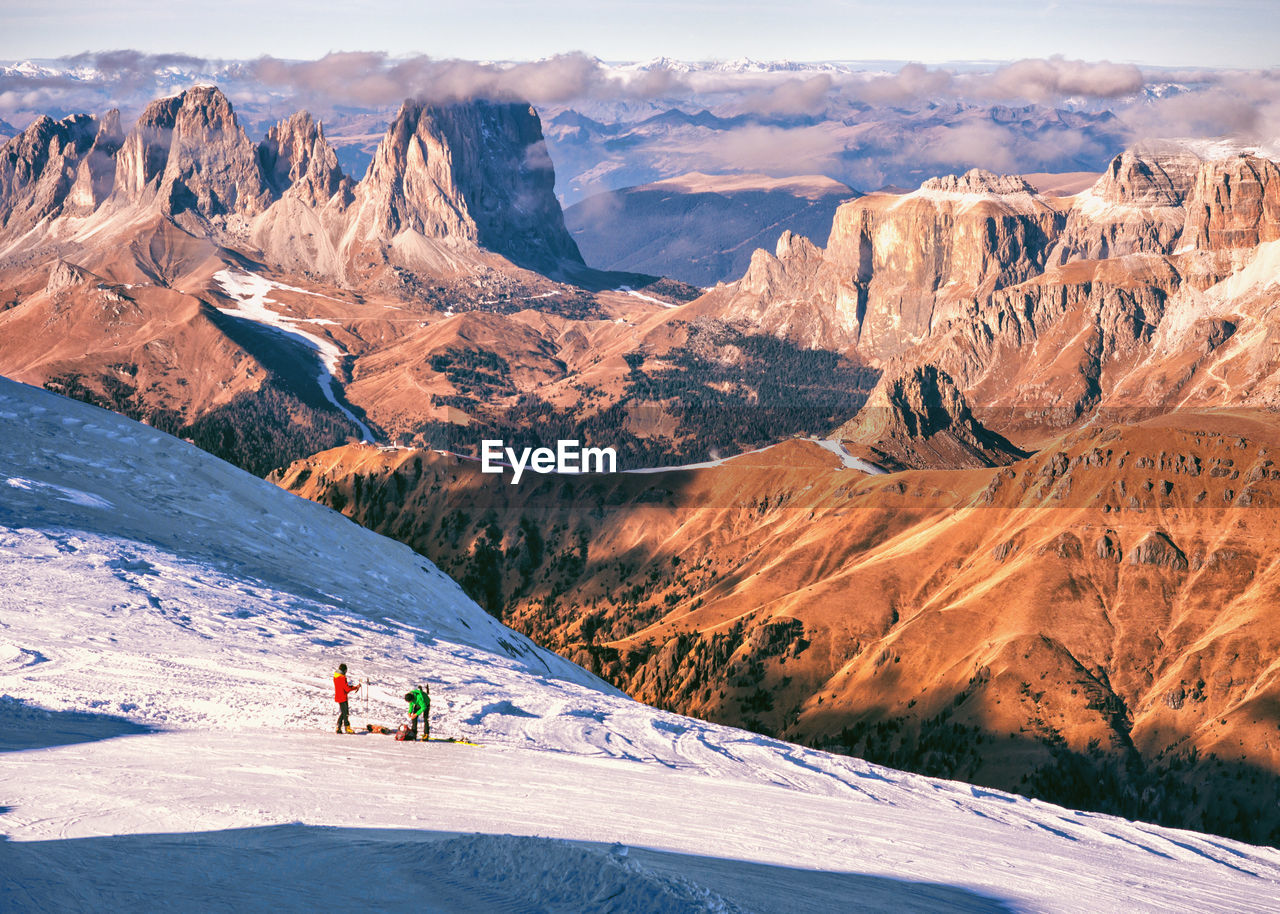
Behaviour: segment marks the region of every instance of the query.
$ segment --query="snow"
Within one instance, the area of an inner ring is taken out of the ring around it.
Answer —
[[[1164,211],[1161,214],[1170,217],[1182,215],[1182,207],[1156,207],[1112,201],[1096,193],[1091,188],[1072,196],[1072,208],[1091,221],[1120,221],[1128,218],[1145,221],[1152,219],[1154,212]]]
[[[353,423],[357,426],[364,441],[373,442],[374,437],[370,429],[347,407],[338,400],[334,391],[335,375],[345,352],[329,338],[318,336],[300,328],[301,324],[323,325],[337,323],[331,320],[295,318],[267,309],[266,304],[274,302],[266,296],[275,289],[312,295],[316,294],[300,288],[268,280],[255,274],[235,272],[225,268],[212,276],[220,284],[227,295],[240,303],[238,308],[218,308],[221,312],[230,316],[247,319],[284,333],[300,341],[318,354],[321,366],[317,382],[324,396]]]
[[[1183,149],[1206,161],[1221,161],[1241,156],[1251,156],[1273,160],[1280,159],[1280,140],[1272,140],[1255,143],[1227,137],[1212,138],[1196,137],[1180,137],[1162,141],[1153,142]]]
[[[718,457],[705,461],[675,466],[665,466],[624,469],[619,472],[638,474],[651,474],[690,470],[716,468],[724,465],[728,462],[744,456],[764,453],[780,445],[774,444],[726,457]],[[873,464],[851,455],[841,442],[832,440],[808,439],[817,445],[839,457],[844,468],[853,469],[871,475],[884,474],[885,470]]]
[[[496,623],[422,556],[142,425],[44,391],[0,381],[0,689],[0,910],[311,910],[335,908],[440,911],[1038,911],[1275,910],[1280,891],[1280,851],[1076,811],[967,785],[921,777],[648,708]],[[352,702],[355,722],[397,723],[409,684],[431,682],[433,731],[482,744],[405,744],[380,735],[334,735],[330,672],[340,659],[369,684]]]
[[[674,309],[679,307],[678,305],[641,293],[626,285],[622,285],[616,291],[621,292],[633,297],[652,303],[659,305],[666,309]]]
[[[1039,196],[1024,192],[1004,194],[985,192],[959,191],[922,187],[909,193],[900,195],[891,205],[891,209],[899,209],[911,200],[926,200],[936,204],[948,204],[958,209],[963,210],[982,205],[990,205],[999,207],[1007,212],[1020,215],[1038,215],[1048,211],[1048,206]]]
[[[881,475],[888,472],[881,467],[850,454],[847,449],[841,441],[832,439],[813,439],[816,444],[836,455],[841,461],[845,468],[852,469],[871,475]]]

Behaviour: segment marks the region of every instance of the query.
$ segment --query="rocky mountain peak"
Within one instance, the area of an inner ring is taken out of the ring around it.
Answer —
[[[1193,156],[1162,154],[1155,150],[1137,148],[1125,151],[1113,158],[1104,174],[1088,192],[1093,198],[1110,203],[1141,206],[1177,206],[1181,204],[1193,181],[1200,161]]]
[[[1002,465],[1027,456],[1002,436],[987,429],[974,417],[964,396],[948,374],[931,364],[919,364],[894,375],[885,375],[856,417],[835,431],[833,437],[869,447],[875,460],[888,468],[953,468]]]
[[[116,193],[131,202],[158,201],[165,214],[174,215],[190,212],[206,218],[257,215],[272,199],[259,167],[256,147],[245,135],[226,96],[217,87],[197,87],[171,98],[158,100],[147,107],[117,154]]]
[[[79,161],[92,146],[99,127],[98,120],[88,115],[75,115],[56,121],[47,116],[40,116],[25,130],[10,139],[0,150],[0,225],[10,235],[26,231],[47,217],[58,213],[72,184]]]
[[[549,271],[564,263],[581,264],[581,256],[566,229],[554,189],[554,173],[536,112],[527,104],[477,100],[443,106],[406,100],[386,134],[359,189],[361,218],[369,235],[389,240],[408,230],[430,239],[474,243],[503,255],[520,265]]]
[[[322,126],[313,120],[309,112],[300,111],[272,126],[258,150],[263,173],[271,188],[280,195],[290,191],[310,206],[318,206],[332,197],[345,184],[335,151],[325,138]]]
[[[950,175],[937,177],[926,180],[921,186],[921,190],[958,194],[1005,195],[1022,194],[1037,195],[1036,190],[1021,177],[1013,175],[999,175],[982,169],[974,168],[960,176]]]
[[[88,279],[88,274],[79,267],[59,257],[51,266],[45,290],[48,294],[54,295],[80,285]]]
[[[114,185],[116,169],[116,155],[124,140],[119,109],[111,109],[98,121],[98,129],[91,147],[79,163],[74,183],[70,191],[63,212],[74,215],[84,215],[90,213],[110,195]]]
[[[781,261],[819,261],[822,257],[822,250],[807,237],[796,234],[789,230],[784,230],[780,236],[776,246],[775,257]]]
[[[740,290],[746,293],[767,298],[796,300],[806,298],[817,271],[823,262],[823,252],[807,238],[787,230],[780,235],[773,255],[761,248],[754,251],[747,271],[738,285]]]
[[[1113,158],[1106,171],[1093,186],[1076,197],[1062,235],[1049,260],[1060,265],[1070,260],[1097,260],[1137,253],[1162,254],[1171,253],[1183,228],[1184,216],[1183,204],[1194,183],[1201,164],[1200,158],[1185,147],[1169,143],[1146,143],[1134,147]]]

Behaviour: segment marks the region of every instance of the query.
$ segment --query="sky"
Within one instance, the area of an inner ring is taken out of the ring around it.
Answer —
[[[369,50],[479,60],[529,60],[577,50],[609,60],[644,60],[660,55],[686,60],[750,58],[810,60],[996,61],[1055,55],[1147,65],[1267,68],[1280,65],[1280,21],[1275,0],[1114,0],[1052,0],[1043,3],[1000,0],[968,5],[940,0],[814,0],[799,6],[772,0],[561,0],[539,3],[517,0],[394,2],[390,0],[224,0],[216,5],[168,0],[4,0],[0,5],[0,59],[46,58],[121,48],[243,60],[264,55],[309,60],[337,50]]]

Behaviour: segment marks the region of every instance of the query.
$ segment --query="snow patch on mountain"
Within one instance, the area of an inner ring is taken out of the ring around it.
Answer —
[[[317,377],[317,383],[326,399],[358,427],[363,441],[371,442],[375,440],[373,433],[335,394],[336,374],[346,353],[330,339],[307,331],[298,326],[304,324],[322,325],[337,323],[326,319],[309,319],[286,316],[266,307],[273,299],[266,297],[275,289],[311,295],[316,294],[300,288],[269,280],[255,274],[238,273],[225,269],[214,274],[213,279],[221,285],[225,293],[240,304],[235,308],[218,308],[223,314],[250,320],[284,333],[302,342],[317,353],[322,368]]]

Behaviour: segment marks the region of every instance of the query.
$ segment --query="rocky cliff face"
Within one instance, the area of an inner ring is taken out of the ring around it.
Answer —
[[[479,101],[443,106],[406,102],[388,131],[364,180],[358,184],[343,176],[334,151],[311,116],[302,111],[272,127],[260,145],[246,137],[227,98],[216,87],[202,87],[151,103],[125,136],[117,111],[98,119],[81,115],[57,122],[45,117],[5,144],[0,166],[0,233],[13,240],[52,216],[98,217],[98,222],[43,234],[50,253],[84,254],[65,243],[79,229],[108,245],[112,239],[93,230],[154,212],[198,236],[208,235],[281,268],[341,282],[383,269],[431,274],[480,268],[487,250],[523,267],[550,273],[583,266],[553,192],[554,175],[536,114],[528,105]]]
[[[1021,179],[974,170],[964,175],[932,179],[911,195],[872,194],[844,204],[837,210],[825,253],[784,233],[774,257],[758,250],[741,281],[712,291],[691,309],[697,313],[758,322],[766,330],[809,347],[853,351],[864,360],[878,366],[914,348],[952,318],[969,313],[994,292],[1038,274],[1065,217]]]
[[[881,361],[898,355],[925,339],[937,324],[967,310],[996,291],[1040,273],[1048,245],[1062,226],[1063,216],[1021,179],[974,170],[962,176],[929,180],[916,192],[902,196],[874,194],[842,206],[837,213],[828,246],[828,256],[865,288],[866,308],[858,348],[863,357]]]
[[[351,182],[343,176],[335,151],[326,140],[321,125],[314,121],[309,112],[300,111],[270,128],[264,141],[259,145],[258,154],[265,178],[277,196],[292,195],[307,206],[320,207],[341,191],[350,191]]]
[[[947,374],[990,428],[1029,448],[1101,410],[1124,411],[1269,402],[1262,380],[1280,368],[1255,345],[1247,355],[1240,340],[1271,339],[1271,244],[1280,237],[1280,167],[1249,153],[1205,158],[1188,146],[1167,143],[1143,145],[1118,156],[1091,189],[1061,202],[1037,196],[1023,180],[978,172],[927,181],[917,192],[901,196],[874,194],[841,206],[825,253],[786,240],[777,257],[758,251],[744,279],[688,306],[691,313],[748,320],[776,334],[852,354],[886,372],[874,399],[883,406],[893,384],[928,365]]]
[[[1141,146],[1115,157],[1104,174],[1092,188],[1074,198],[1063,233],[1049,257],[1049,262],[1061,264],[1073,260],[1096,260],[1136,253],[1172,254],[1185,220],[1184,202],[1194,184],[1202,163],[1198,156],[1184,148],[1165,144]]]
[[[69,215],[88,215],[104,202],[114,187],[116,163],[116,155],[123,142],[124,136],[121,126],[119,110],[113,108],[99,120],[97,133],[92,145],[78,165],[75,182],[71,188],[62,211]]]
[[[1274,162],[1249,155],[1240,155],[1224,160],[1207,162],[1198,171],[1186,202],[1186,219],[1181,238],[1181,248],[1206,251],[1225,251],[1250,247],[1280,238],[1280,170]]]
[[[262,212],[273,198],[258,163],[257,148],[243,132],[226,97],[214,87],[190,89],[175,97],[156,101],[147,107],[116,154],[115,198],[133,205],[155,203],[165,216],[178,216],[187,213],[224,223],[227,217],[249,218]]]
[[[689,314],[719,318],[787,339],[804,348],[850,351],[857,345],[861,327],[863,291],[839,271],[809,239],[786,231],[780,237],[773,253],[758,249],[753,253],[747,272],[740,281],[728,286],[718,286],[687,309]]]
[[[26,130],[9,140],[0,151],[0,229],[4,236],[14,238],[31,229],[44,219],[59,214],[81,167],[99,132],[98,120],[88,115],[75,115],[57,122],[45,115],[34,121]]]
[[[430,105],[406,101],[392,123],[356,193],[356,232],[363,240],[390,242],[408,233],[430,240],[477,245],[502,255],[521,266],[552,272],[565,263],[581,264],[581,256],[565,228],[560,207],[554,195],[554,174],[536,113],[526,104],[477,101],[450,105]]]
[[[348,275],[348,260],[344,255],[344,238],[348,235],[349,209],[355,198],[355,184],[342,174],[335,151],[326,140],[321,126],[304,110],[272,126],[258,149],[258,157],[266,182],[278,199],[251,224],[250,235],[253,243],[262,250],[268,260],[282,269],[310,276],[342,280]]]

